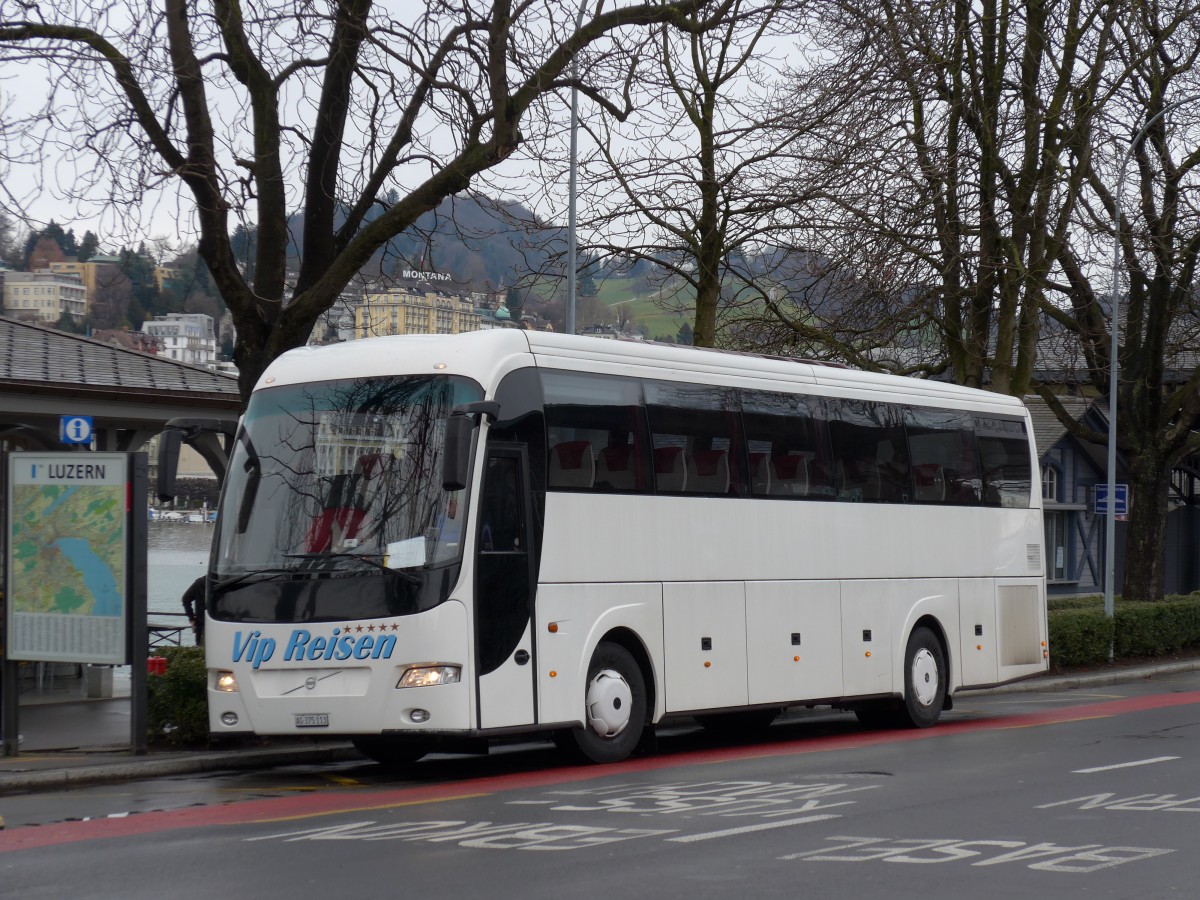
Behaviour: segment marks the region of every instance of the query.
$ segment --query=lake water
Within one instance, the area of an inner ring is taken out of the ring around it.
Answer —
[[[154,521],[148,523],[148,606],[150,623],[172,625],[187,624],[183,618],[182,595],[195,579],[204,574],[208,563],[211,543],[215,529],[211,524],[165,523]],[[184,636],[184,643],[193,643],[189,629]]]

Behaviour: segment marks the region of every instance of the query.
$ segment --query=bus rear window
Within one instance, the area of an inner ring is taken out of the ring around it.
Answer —
[[[1028,508],[1030,501],[1032,482],[1029,445],[1024,422],[1019,420],[977,415],[974,419],[983,478],[983,505],[1013,508]]]

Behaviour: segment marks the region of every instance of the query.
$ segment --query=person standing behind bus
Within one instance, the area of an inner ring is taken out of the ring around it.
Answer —
[[[205,600],[206,576],[202,575],[191,584],[183,594],[182,603],[189,622],[193,629],[196,646],[203,646],[203,638],[205,618]]]

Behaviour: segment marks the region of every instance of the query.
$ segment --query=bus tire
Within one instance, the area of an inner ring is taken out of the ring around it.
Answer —
[[[725,737],[754,736],[767,729],[779,715],[780,709],[769,708],[723,713],[702,714],[693,717],[698,724],[707,731]]]
[[[426,742],[404,738],[371,735],[352,738],[351,742],[357,751],[368,758],[389,768],[401,768],[416,762],[430,752],[430,746]]]
[[[945,703],[947,687],[947,669],[945,652],[937,636],[928,628],[922,626],[915,629],[909,637],[905,654],[903,703],[899,710],[903,726],[923,729],[936,724]]]
[[[647,697],[643,675],[633,656],[621,645],[602,641],[597,647],[589,665],[584,701],[584,726],[568,733],[575,750],[589,761],[596,763],[611,763],[620,761],[631,755],[638,746],[646,726],[647,714]]]

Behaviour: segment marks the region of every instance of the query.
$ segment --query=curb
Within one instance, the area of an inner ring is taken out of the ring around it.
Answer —
[[[1037,676],[1031,679],[991,688],[973,689],[956,692],[955,696],[962,694],[981,696],[997,694],[1039,692],[1123,683],[1149,679],[1160,676],[1200,670],[1200,659],[1171,663],[1122,668],[1116,667],[1109,671],[1083,673],[1063,676]]]
[[[349,744],[338,743],[326,746],[240,751],[219,751],[156,759],[144,757],[132,757],[126,761],[0,774],[0,796],[10,793],[51,788],[64,788],[82,785],[234,769],[255,769],[302,763],[318,763],[362,759],[361,755]]]

